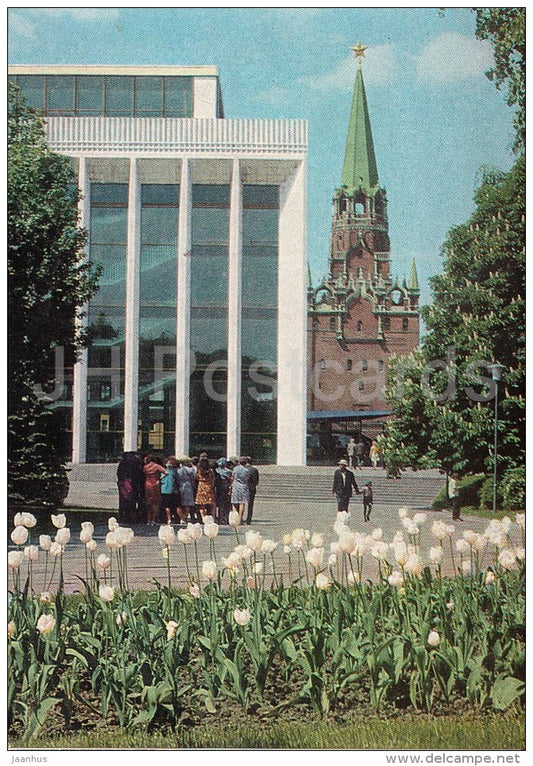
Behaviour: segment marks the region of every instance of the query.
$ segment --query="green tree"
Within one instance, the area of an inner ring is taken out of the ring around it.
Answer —
[[[59,435],[63,432],[63,426],[36,393],[36,386],[53,385],[54,372],[53,357],[55,347],[63,347],[66,363],[73,363],[77,351],[87,340],[77,321],[82,315],[81,308],[97,288],[98,271],[82,256],[87,234],[78,226],[76,176],[68,159],[50,152],[46,144],[42,120],[29,108],[15,86],[10,84],[8,98],[8,345],[8,494],[15,499],[37,502],[55,502],[64,493],[66,474]]]
[[[505,173],[485,168],[481,184],[475,195],[475,210],[467,222],[451,230],[443,246],[443,273],[431,279],[433,303],[421,311],[428,330],[418,351],[391,364],[386,395],[396,416],[383,440],[384,459],[392,466],[439,467],[448,472],[473,473],[491,469],[493,465],[493,399],[495,388],[486,365],[497,361],[505,366],[504,379],[500,386],[498,451],[503,471],[522,465],[525,458],[525,159],[523,155],[525,136],[525,10],[521,8],[476,8],[477,37],[490,40],[494,50],[495,66],[486,74],[498,87],[507,84],[509,105],[517,107],[515,119],[516,135],[515,150],[519,156],[511,170]]]
[[[480,39],[486,39],[492,42],[495,64],[487,73],[487,77],[500,89],[502,85],[507,84],[508,97],[507,101],[510,106],[516,106],[516,113],[514,122],[516,130],[515,149],[519,152],[523,151],[525,144],[525,125],[526,103],[525,80],[526,44],[525,25],[525,8],[509,8],[476,8],[476,36]]]
[[[387,396],[396,416],[384,440],[385,458],[394,465],[419,467],[436,466],[448,472],[472,473],[489,469],[492,465],[493,384],[486,366],[496,360],[505,366],[504,380],[500,387],[499,450],[503,468],[512,467],[524,459],[525,423],[525,159],[521,156],[508,174],[485,170],[483,181],[475,196],[475,210],[468,222],[452,229],[443,247],[444,263],[443,273],[431,279],[434,302],[421,310],[427,329],[420,350],[391,364]]]

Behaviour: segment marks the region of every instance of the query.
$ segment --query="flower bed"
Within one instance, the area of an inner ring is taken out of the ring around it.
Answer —
[[[107,553],[98,554],[91,523],[83,522],[80,537],[86,551],[85,572],[80,575],[81,596],[64,596],[62,585],[63,557],[68,554],[70,535],[63,513],[53,517],[55,539],[42,534],[38,546],[31,544],[32,514],[17,514],[11,538],[17,547],[7,557],[14,583],[9,605],[8,698],[11,732],[31,738],[43,726],[61,720],[66,727],[106,724],[127,727],[177,725],[231,710],[268,716],[297,712],[319,716],[357,709],[443,711],[461,706],[500,710],[521,702],[524,692],[525,597],[524,590],[523,516],[489,523],[483,535],[469,530],[452,546],[452,526],[436,520],[431,529],[435,542],[425,562],[419,548],[420,528],[428,519],[400,510],[401,528],[387,544],[378,528],[367,535],[351,531],[348,514],[339,514],[335,526],[336,539],[325,552],[323,535],[298,528],[281,541],[266,540],[256,531],[240,532],[234,516],[235,550],[218,561],[216,549],[218,526],[211,521],[177,530],[163,525],[158,535],[167,570],[166,582],[149,593],[129,590],[127,551],[134,533],[111,519],[106,540]],[[179,591],[172,588],[172,562],[178,545],[187,561],[188,589]],[[378,576],[374,582],[362,579],[364,557],[370,556],[378,562]],[[33,566],[45,552],[44,590],[35,589]],[[209,539],[210,557],[200,562],[197,543],[202,536]],[[288,558],[288,574],[276,571],[275,549]],[[442,571],[448,557],[457,576],[444,578]],[[489,551],[496,563],[488,568],[483,565]]]

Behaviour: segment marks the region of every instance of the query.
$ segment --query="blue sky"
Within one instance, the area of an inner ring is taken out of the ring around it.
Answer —
[[[387,189],[393,273],[401,279],[409,274],[412,257],[416,259],[422,290],[421,303],[430,302],[428,277],[441,271],[440,248],[450,228],[468,218],[481,165],[488,164],[506,170],[512,165],[512,114],[504,97],[484,75],[493,60],[489,44],[475,40],[475,16],[468,8],[448,8],[443,16],[436,8],[207,8],[11,8],[8,19],[9,63],[30,64],[218,65],[226,117],[305,118],[309,123],[308,186],[308,257],[314,282],[327,272],[332,193],[340,180],[355,68],[350,48],[359,40],[368,46],[363,69],[381,185]]]

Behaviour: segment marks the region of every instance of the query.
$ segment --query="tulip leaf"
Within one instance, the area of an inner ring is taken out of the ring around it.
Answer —
[[[495,708],[500,710],[504,710],[509,707],[513,701],[519,698],[524,693],[525,685],[521,679],[509,676],[499,676],[496,680],[491,690],[490,697]]]

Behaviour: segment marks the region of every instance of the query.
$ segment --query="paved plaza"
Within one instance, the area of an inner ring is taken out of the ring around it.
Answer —
[[[283,551],[282,536],[299,527],[323,533],[325,538],[325,562],[330,554],[329,544],[337,538],[333,528],[337,512],[335,499],[331,494],[333,467],[283,468],[271,466],[260,466],[261,477],[252,526],[241,526],[237,532],[231,527],[220,527],[215,543],[215,552],[218,563],[231,552],[238,540],[244,542],[246,531],[251,529],[270,539],[280,542],[274,554],[277,573],[287,578],[290,566],[293,579],[298,571],[296,552],[289,558]],[[431,534],[431,525],[436,518],[451,523],[451,512],[430,510],[431,500],[444,484],[444,477],[436,471],[405,472],[400,480],[386,479],[383,469],[364,468],[355,472],[360,487],[368,478],[373,480],[375,501],[370,523],[364,523],[361,497],[355,496],[350,504],[351,518],[349,524],[352,531],[368,533],[381,527],[384,541],[390,542],[397,531],[402,528],[398,508],[407,506],[411,515],[424,511],[428,519],[421,527],[421,551],[424,562],[428,562],[429,547],[438,543]],[[97,466],[92,472],[82,465],[71,473],[71,486],[64,510],[72,535],[64,555],[65,588],[69,593],[83,588],[77,576],[85,577],[85,549],[79,540],[80,522],[95,519],[95,509],[106,509],[107,513],[98,513],[94,536],[98,544],[96,555],[106,552],[107,518],[113,515],[118,506],[114,474],[116,466]],[[155,588],[154,580],[167,584],[167,567],[158,538],[158,527],[132,525],[136,536],[127,549],[130,588]],[[176,541],[171,548],[172,585],[184,588],[188,582],[184,546]],[[467,529],[483,532],[488,520],[475,517],[464,517],[464,522],[458,522],[452,538],[453,542]],[[34,567],[34,590],[43,590],[45,554],[41,553]],[[375,578],[378,562],[367,552],[364,558],[363,577]],[[198,562],[211,558],[209,540],[203,536],[197,545]],[[187,545],[187,556],[191,573],[196,574],[194,545]],[[54,534],[55,530],[51,523],[38,531]],[[272,571],[270,555],[265,563],[267,572]],[[451,562],[447,545],[447,569],[449,574]],[[48,564],[48,579],[52,569]],[[56,577],[51,589],[57,586]],[[455,553],[457,565],[460,557]],[[483,565],[491,563],[487,558]]]

